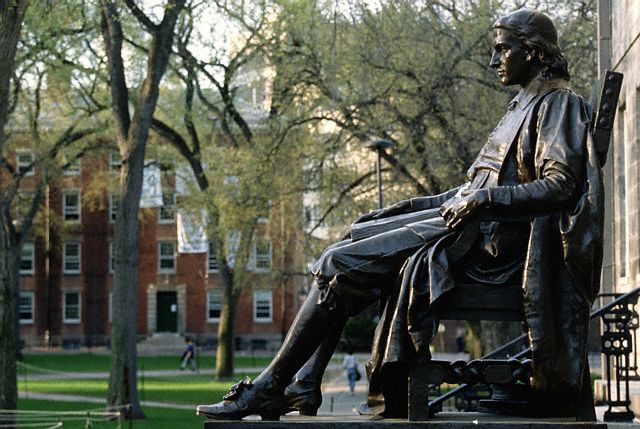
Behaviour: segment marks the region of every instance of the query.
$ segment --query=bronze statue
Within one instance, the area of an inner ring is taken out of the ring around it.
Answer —
[[[385,306],[378,328],[367,370],[370,386],[365,412],[390,417],[407,416],[406,396],[397,392],[406,386],[406,364],[430,359],[429,348],[437,323],[428,312],[459,280],[500,286],[516,282],[523,285],[526,318],[532,349],[533,370],[532,387],[571,408],[590,385],[586,349],[589,309],[598,290],[602,250],[602,176],[589,132],[590,117],[586,103],[569,89],[567,64],[558,47],[556,29],[547,15],[523,8],[498,19],[494,25],[493,52],[490,63],[504,86],[518,84],[521,88],[468,171],[468,183],[439,195],[413,198],[359,217],[354,224],[352,238],[328,247],[313,268],[314,283],[281,348],[269,366],[254,380],[235,384],[220,404],[198,406],[197,413],[215,419],[238,419],[257,413],[264,419],[274,419],[292,409],[314,416],[321,402],[320,380],[347,319],[379,299]],[[404,226],[386,231],[384,223],[395,216]]]

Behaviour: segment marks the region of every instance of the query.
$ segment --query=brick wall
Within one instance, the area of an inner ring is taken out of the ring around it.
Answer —
[[[29,345],[41,345],[47,330],[54,345],[69,344],[101,345],[108,341],[109,329],[109,298],[113,285],[113,274],[109,272],[109,246],[113,239],[113,224],[110,220],[108,190],[89,192],[89,185],[95,172],[106,172],[108,164],[106,154],[96,157],[83,159],[81,175],[62,178],[50,187],[49,212],[51,217],[49,267],[48,276],[45,268],[46,264],[45,244],[42,237],[36,239],[35,274],[21,276],[21,290],[34,292],[34,322],[22,325],[21,336]],[[137,333],[142,336],[152,335],[157,329],[157,297],[159,292],[175,293],[177,308],[177,330],[180,335],[190,334],[202,339],[216,339],[218,324],[207,321],[207,289],[219,288],[217,274],[206,272],[207,254],[177,254],[174,273],[159,273],[158,259],[159,241],[176,242],[176,222],[159,222],[158,208],[140,210],[139,249],[139,287],[137,293]],[[274,348],[289,327],[298,308],[297,293],[301,283],[300,279],[284,280],[284,288],[276,284],[271,275],[267,273],[249,273],[248,280],[250,289],[242,293],[238,303],[236,330],[240,345],[262,344]],[[81,221],[77,223],[65,223],[62,218],[63,196],[67,190],[80,190],[82,203]],[[64,274],[63,269],[63,243],[70,240],[81,242],[81,269],[79,274]],[[272,290],[271,321],[254,321],[253,290]],[[79,291],[81,299],[81,319],[79,323],[64,322],[63,299],[65,291]],[[25,180],[24,189],[34,186],[34,180]],[[296,264],[296,258],[286,258],[286,264]]]

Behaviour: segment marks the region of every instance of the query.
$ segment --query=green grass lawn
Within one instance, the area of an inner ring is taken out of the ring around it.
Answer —
[[[169,377],[147,377],[143,379],[138,378],[138,390],[141,400],[191,404],[215,402],[219,401],[233,383],[232,381],[219,382],[208,376],[185,373],[185,376]],[[50,393],[87,396],[98,398],[107,398],[108,379],[36,380],[27,380],[20,378],[18,385],[18,391],[25,392]],[[243,378],[243,374],[239,374],[235,377],[239,380]],[[256,374],[252,373],[247,375],[253,378]]]
[[[141,400],[183,404],[194,407],[190,410],[170,409],[144,407],[147,419],[133,422],[133,428],[175,429],[185,427],[201,427],[204,419],[195,415],[195,408],[197,404],[218,402],[234,382],[241,379],[246,375],[255,377],[255,372],[245,374],[243,368],[266,366],[271,358],[238,357],[235,361],[236,373],[233,380],[220,382],[215,381],[211,375],[197,374],[187,370],[178,376],[156,377],[145,376],[145,371],[156,370],[176,369],[180,366],[178,356],[141,356],[138,362],[138,390]],[[97,379],[70,379],[58,378],[50,380],[32,380],[24,375],[50,371],[75,372],[108,372],[111,358],[107,355],[87,353],[73,354],[28,354],[25,358],[28,368],[21,367],[18,379],[18,388],[20,392],[29,392],[78,395],[96,398],[106,401],[108,386],[108,377]],[[100,404],[27,399],[19,399],[19,409],[24,410],[72,411],[101,409]],[[84,428],[86,421],[85,417],[63,418],[64,428]],[[109,429],[117,427],[117,422],[98,420],[92,427]],[[200,359],[200,368],[213,368],[215,361],[212,355]],[[52,422],[56,422],[57,417],[53,417]],[[42,372],[33,368],[42,368]],[[128,428],[128,422],[123,428]],[[29,423],[23,419],[22,423]]]
[[[60,354],[50,353],[52,354],[26,354],[24,361],[29,367],[19,369],[31,373],[41,372],[31,367],[43,368],[47,371],[80,372],[88,372],[109,371],[111,359],[109,355],[88,353]],[[180,356],[138,356],[138,369],[142,371],[178,369],[180,364]],[[264,367],[271,361],[271,357],[235,357],[235,364],[237,368],[248,367]],[[202,355],[197,359],[200,369],[213,369],[215,365],[215,358],[211,355]]]
[[[190,428],[202,427],[204,419],[195,415],[195,411],[185,410],[177,410],[148,407],[143,407],[147,419],[141,420],[136,420],[132,422],[132,428],[137,429],[167,429]],[[84,403],[78,403],[24,399],[20,399],[18,405],[21,410],[42,410],[59,412],[60,411],[74,411],[101,410],[98,404]],[[50,416],[45,421],[55,423],[59,420],[62,420],[64,429],[85,429],[86,417],[56,417]],[[114,421],[105,421],[99,418],[92,421],[93,428],[100,429],[114,429],[118,427],[118,423]],[[122,429],[128,428],[128,422],[125,422]],[[26,419],[21,422],[27,424]]]

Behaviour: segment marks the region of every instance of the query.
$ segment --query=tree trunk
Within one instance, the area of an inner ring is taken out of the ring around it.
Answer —
[[[0,375],[0,409],[17,409],[17,403],[16,350],[15,309],[16,304],[11,269],[10,229],[7,206],[9,200],[2,193],[3,185],[0,181]],[[25,14],[29,0],[0,0],[0,156],[4,157],[5,134],[4,129],[7,119],[9,101],[10,83],[14,70],[16,48]]]
[[[219,262],[219,278],[222,284],[223,290],[223,300],[218,328],[218,338],[216,352],[216,357],[215,376],[217,380],[229,379],[233,377],[234,369],[234,353],[235,349],[234,332],[234,328],[236,305],[236,295],[234,292],[234,275],[224,260]]]
[[[113,296],[111,338],[112,358],[109,387],[108,404],[113,407],[132,404],[130,418],[145,418],[140,405],[137,389],[137,331],[136,327],[137,309],[138,261],[138,213],[142,182],[142,172],[144,157],[144,145],[140,159],[129,158],[129,162],[122,164],[120,192],[121,198],[119,202],[114,240],[115,246],[115,266]]]
[[[0,229],[0,282],[2,290],[0,292],[0,371],[2,375],[0,378],[0,408],[13,410],[17,408],[17,387],[16,364],[16,332],[14,328],[14,310],[13,291],[10,265],[10,250],[8,232],[6,226],[6,219],[4,215],[4,211],[0,209],[0,219],[2,222]]]
[[[120,172],[120,194],[114,236],[115,266],[113,296],[113,314],[111,334],[112,359],[109,382],[108,405],[113,408],[130,404],[131,408],[126,414],[129,419],[144,418],[137,391],[137,331],[136,326],[138,278],[138,214],[142,190],[144,159],[147,140],[159,94],[159,86],[168,64],[177,18],[186,0],[172,0],[167,3],[161,24],[155,24],[137,8],[129,10],[152,35],[149,49],[146,75],[138,94],[136,107],[132,119],[129,112],[129,91],[126,84],[122,54],[122,46],[124,38],[120,14],[117,4],[110,0],[101,0],[102,30],[109,63],[110,84],[112,99],[112,108],[122,165]]]
[[[22,242],[18,240],[12,240],[10,236],[10,254],[9,259],[11,263],[9,268],[13,302],[13,324],[15,335],[15,352],[17,361],[22,359],[20,335],[19,305],[20,287],[20,270]]]

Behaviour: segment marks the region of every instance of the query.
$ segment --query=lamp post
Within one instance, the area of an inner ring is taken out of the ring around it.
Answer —
[[[378,206],[380,209],[383,208],[382,184],[381,167],[381,155],[383,151],[387,148],[391,148],[396,146],[396,144],[389,140],[380,139],[372,141],[366,144],[366,147],[377,152],[377,161],[376,170],[377,176],[378,198]]]

